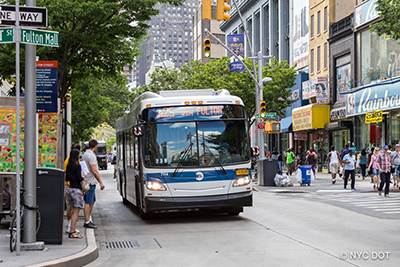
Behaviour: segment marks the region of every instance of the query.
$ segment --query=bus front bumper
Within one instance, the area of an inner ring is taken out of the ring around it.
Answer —
[[[165,198],[151,197],[146,197],[145,200],[146,212],[162,211],[171,210],[180,210],[195,209],[206,208],[215,209],[222,208],[239,207],[252,206],[252,191],[246,191],[246,192],[231,194],[210,196],[192,197],[169,197]]]

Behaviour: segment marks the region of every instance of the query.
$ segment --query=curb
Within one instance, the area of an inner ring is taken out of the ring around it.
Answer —
[[[92,262],[98,257],[98,250],[94,233],[94,229],[86,229],[86,237],[87,247],[81,251],[77,253],[68,256],[53,260],[32,265],[27,266],[34,267],[39,267],[52,266],[63,267],[82,266]]]

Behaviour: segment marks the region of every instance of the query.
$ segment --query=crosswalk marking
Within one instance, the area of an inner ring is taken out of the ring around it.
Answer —
[[[383,213],[388,214],[400,214],[400,211],[391,211],[387,212],[383,212]]]
[[[386,208],[384,209],[372,209],[375,211],[400,211],[400,208]]]

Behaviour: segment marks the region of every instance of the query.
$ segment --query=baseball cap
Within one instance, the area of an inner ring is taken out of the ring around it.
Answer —
[[[396,144],[395,147],[400,147],[400,144]]]
[[[385,145],[384,144],[383,149],[388,149],[388,147],[389,146]]]

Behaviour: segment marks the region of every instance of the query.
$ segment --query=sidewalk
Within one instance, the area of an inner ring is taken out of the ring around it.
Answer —
[[[63,234],[63,238],[62,245],[54,245],[46,244],[44,250],[40,251],[21,251],[18,257],[15,252],[11,253],[9,247],[9,224],[10,220],[2,220],[0,224],[0,267],[5,266],[9,267],[16,266],[82,266],[95,260],[99,256],[93,229],[85,229],[83,226],[83,218],[80,214],[79,218],[77,228],[85,238],[81,239],[70,239],[66,233]],[[68,221],[64,220],[64,225],[66,225]]]
[[[316,179],[312,181],[310,186],[300,186],[294,174],[290,177],[293,183],[292,187],[261,186],[259,186],[257,180],[253,185],[253,189],[256,191],[261,191],[271,193],[353,193],[378,192],[375,190],[373,190],[373,185],[369,176],[363,180],[360,176],[356,175],[356,180],[355,185],[356,191],[350,190],[350,182],[348,183],[347,190],[344,189],[344,180],[337,175],[335,184],[332,184],[331,174],[317,172],[316,175]],[[393,188],[393,184],[390,184],[390,193],[399,193],[400,191],[398,188]]]

